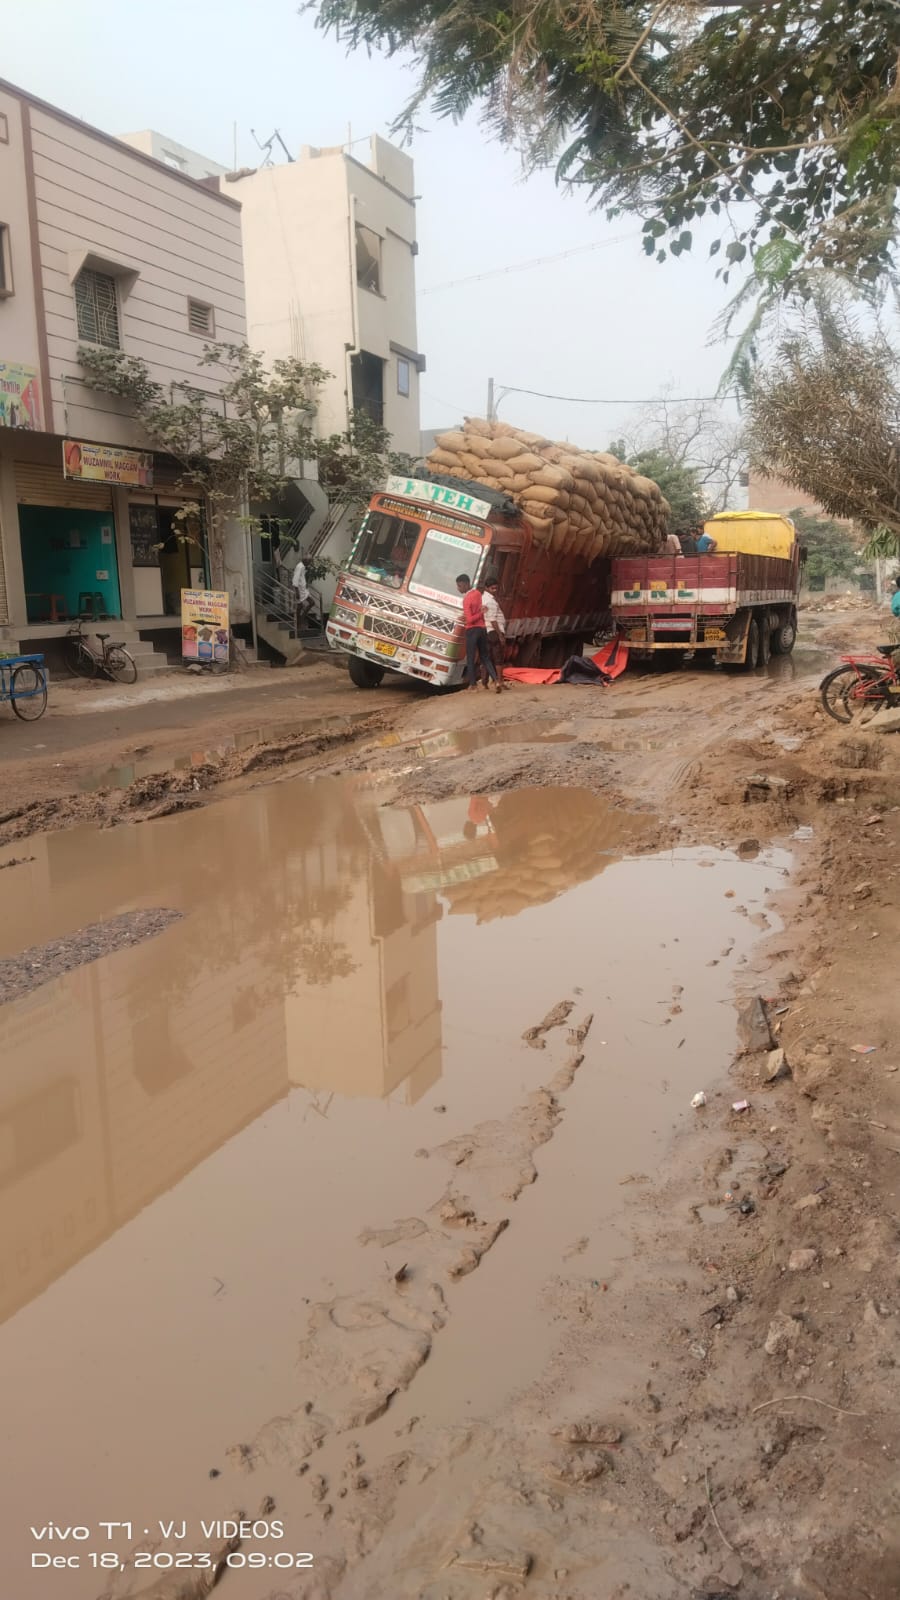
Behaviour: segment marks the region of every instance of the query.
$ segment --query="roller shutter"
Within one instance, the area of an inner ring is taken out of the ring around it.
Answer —
[[[111,485],[66,479],[60,467],[28,462],[15,462],[16,502],[25,505],[39,505],[72,509],[112,511]]]

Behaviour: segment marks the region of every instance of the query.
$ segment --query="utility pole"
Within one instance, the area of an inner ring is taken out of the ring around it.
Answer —
[[[494,421],[494,378],[490,376],[488,380],[487,397],[487,421]]]

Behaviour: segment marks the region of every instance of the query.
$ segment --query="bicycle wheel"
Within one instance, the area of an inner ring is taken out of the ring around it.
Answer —
[[[126,684],[134,683],[137,678],[137,667],[133,658],[123,646],[114,646],[109,649],[104,664],[106,670],[111,678],[115,681]]]
[[[92,678],[95,674],[97,669],[97,660],[93,653],[80,635],[72,635],[65,638],[63,654],[66,667],[71,674],[78,677]]]
[[[836,669],[825,677],[820,685],[820,696],[823,709],[836,721],[845,725],[870,720],[885,702],[883,675],[871,670],[858,669],[849,665]]]
[[[31,664],[24,664],[15,668],[11,674],[10,697],[14,713],[22,720],[36,720],[42,716],[47,706],[47,681],[45,671]]]

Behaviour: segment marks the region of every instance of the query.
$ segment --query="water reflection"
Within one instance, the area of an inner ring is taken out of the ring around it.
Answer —
[[[348,782],[287,783],[158,823],[101,832],[59,833],[34,841],[34,862],[5,875],[0,886],[0,947],[10,954],[137,905],[177,906],[187,917],[156,939],[80,968],[0,1011],[0,1318],[8,1317],[295,1087],[310,1093],[312,1108],[327,1112],[328,1096],[418,1099],[440,1078],[443,1053],[437,931],[445,911],[486,921],[541,904],[602,870],[627,827],[595,797],[576,790],[517,791],[406,808],[379,808]]]

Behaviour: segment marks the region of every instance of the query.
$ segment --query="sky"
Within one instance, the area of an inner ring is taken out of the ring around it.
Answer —
[[[412,143],[418,199],[418,344],[428,360],[422,383],[422,428],[451,427],[464,414],[485,415],[488,378],[510,387],[613,403],[578,404],[518,394],[503,397],[498,414],[512,423],[598,449],[626,430],[643,402],[660,394],[712,395],[728,358],[724,345],[708,345],[709,328],[730,293],[716,279],[701,235],[692,254],[660,265],[643,257],[638,219],[610,221],[590,209],[582,193],[559,190],[550,172],[524,179],[518,155],[489,140],[473,115],[460,125],[432,120]],[[237,165],[257,166],[260,157],[251,129],[264,141],[277,127],[291,151],[305,144],[332,146],[377,132],[386,135],[415,83],[407,65],[380,57],[351,56],[298,11],[298,0],[125,0],[111,11],[107,0],[31,0],[23,6],[0,0],[0,76],[114,135],[150,127],[222,163],[232,164],[237,124]],[[569,251],[570,256],[526,269],[521,264]]]

